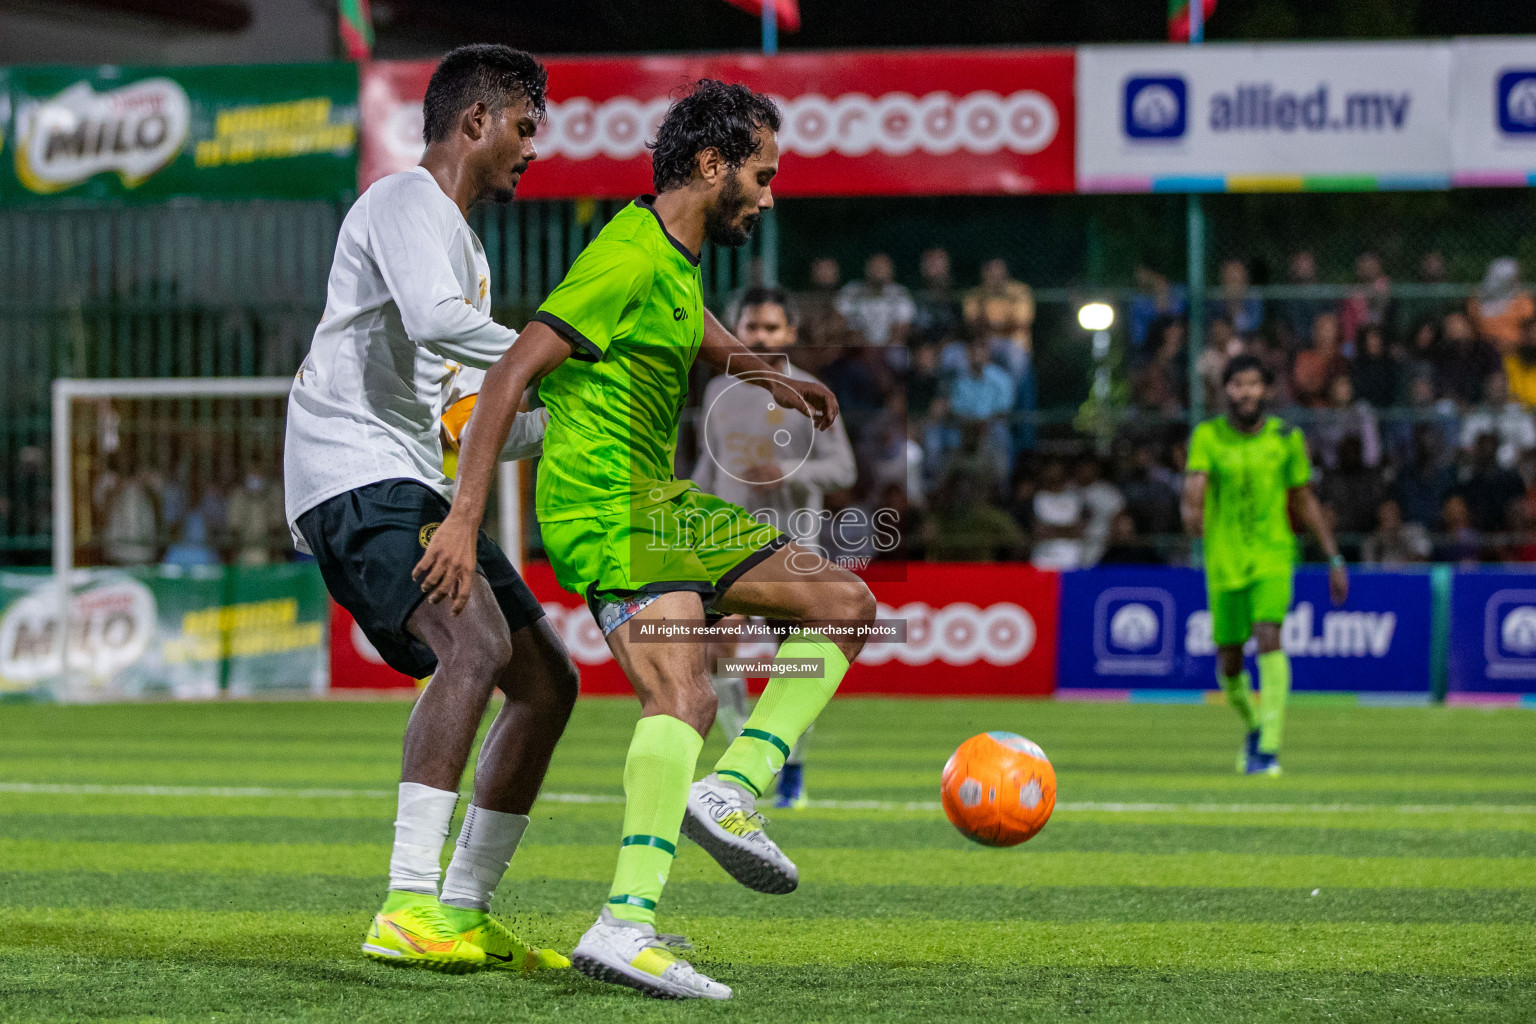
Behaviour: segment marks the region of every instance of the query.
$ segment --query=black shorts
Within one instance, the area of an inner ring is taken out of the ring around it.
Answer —
[[[367,485],[335,496],[301,515],[296,523],[317,561],[330,595],[351,614],[388,666],[414,678],[429,676],[439,661],[430,647],[409,632],[406,625],[425,595],[411,575],[434,531],[450,511],[448,502],[418,480],[394,479]],[[486,578],[512,634],[544,616],[542,607],[500,548],[481,530],[477,545],[478,572]]]

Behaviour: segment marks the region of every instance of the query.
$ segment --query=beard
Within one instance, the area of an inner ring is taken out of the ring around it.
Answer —
[[[722,187],[716,201],[705,214],[705,237],[715,245],[735,248],[745,245],[760,219],[760,214],[752,213],[742,218],[739,223],[733,223],[731,219],[742,207],[744,192],[737,178],[732,174]]]
[[[1264,416],[1264,403],[1260,401],[1245,409],[1234,405],[1231,410],[1232,417],[1241,427],[1250,428],[1257,424]]]
[[[493,203],[503,205],[509,204],[514,201],[517,183],[505,187],[495,185],[489,189],[485,196],[487,200]],[[521,176],[528,170],[528,163],[523,162],[513,168],[513,172],[516,177],[516,181],[520,181]]]

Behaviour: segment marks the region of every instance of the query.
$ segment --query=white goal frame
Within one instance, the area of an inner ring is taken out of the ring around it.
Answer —
[[[58,588],[60,643],[60,680],[66,683],[69,677],[70,616],[74,563],[74,507],[71,416],[74,402],[81,399],[284,398],[291,392],[295,377],[183,377],[179,378],[57,378],[52,382],[51,412],[53,482],[52,573]],[[519,462],[501,462],[498,485],[499,523],[505,553],[519,571],[523,568],[522,505]]]

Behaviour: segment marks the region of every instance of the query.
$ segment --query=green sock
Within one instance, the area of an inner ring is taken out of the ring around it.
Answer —
[[[818,633],[802,631],[793,634],[781,645],[774,660],[821,658],[824,666],[822,674],[815,678],[774,678],[769,682],[740,735],[729,746],[716,765],[714,771],[748,788],[759,796],[767,792],[795,744],[829,702],[849,668],[849,662],[836,645]]]
[[[1288,655],[1282,650],[1258,654],[1258,663],[1260,682],[1260,700],[1259,717],[1261,733],[1259,743],[1259,751],[1269,754],[1279,753],[1281,742],[1285,707],[1291,685],[1291,667]]]
[[[443,916],[449,925],[459,932],[467,931],[483,923],[489,916],[488,912],[473,908],[460,907],[450,904],[441,904],[440,908]]]
[[[398,890],[392,889],[387,891],[381,912],[386,914],[426,902],[437,902],[437,896],[406,890]]]
[[[672,716],[658,715],[643,718],[637,723],[626,760],[624,778],[626,800],[622,838],[613,885],[608,898],[609,909],[618,918],[654,925],[656,907],[671,867],[703,737],[689,725]]]
[[[1245,670],[1232,677],[1222,676],[1218,669],[1218,679],[1230,704],[1238,713],[1249,731],[1259,728],[1258,717],[1252,701],[1251,690],[1251,678]]]

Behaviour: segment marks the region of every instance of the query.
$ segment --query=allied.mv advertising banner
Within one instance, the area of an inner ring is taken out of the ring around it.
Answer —
[[[1415,189],[1447,188],[1451,180],[1450,101],[1451,48],[1443,43],[1091,46],[1077,49],[1078,189],[1085,192],[1181,192]]]
[[[1215,689],[1216,650],[1202,572],[1193,568],[1105,568],[1067,572],[1062,575],[1059,687],[1064,690]],[[1427,573],[1354,573],[1347,604],[1335,608],[1329,600],[1325,570],[1304,568],[1296,574],[1293,603],[1281,626],[1281,644],[1292,657],[1294,686],[1299,690],[1372,691],[1428,694],[1430,686],[1431,588]]]
[[[1486,570],[1457,572],[1452,589],[1449,665],[1449,685],[1452,693],[1536,694],[1536,573],[1513,571],[1492,567]]]
[[[272,198],[343,198],[355,189],[357,137],[357,72],[351,64],[333,64],[164,68],[113,66],[87,68],[27,66],[0,69],[0,204],[17,205],[62,199],[154,201],[187,194],[213,199]]]
[[[1453,183],[1458,186],[1517,187],[1536,185],[1536,38],[1457,39],[1452,45],[1454,55],[1452,89]]]

